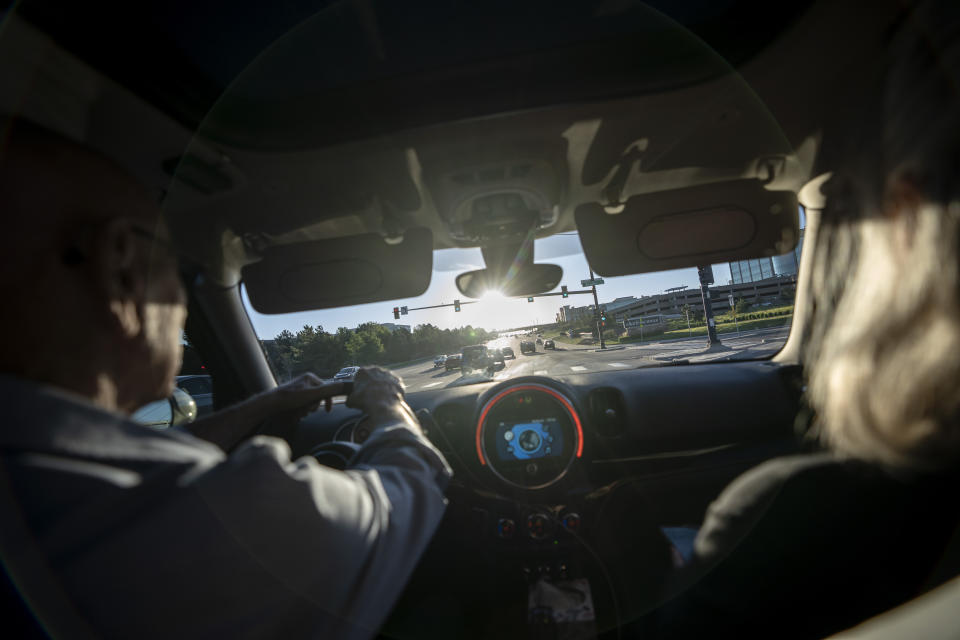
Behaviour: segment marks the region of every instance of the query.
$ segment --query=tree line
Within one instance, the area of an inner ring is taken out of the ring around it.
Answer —
[[[496,337],[495,333],[470,326],[453,329],[442,329],[430,324],[418,325],[412,332],[402,328],[391,330],[382,325],[372,322],[362,324],[353,330],[342,327],[330,334],[321,326],[305,326],[295,333],[288,330],[281,331],[273,340],[262,341],[263,347],[278,379],[285,380],[305,372],[312,372],[321,377],[331,377],[343,366],[388,365],[460,351],[465,346],[486,342]]]

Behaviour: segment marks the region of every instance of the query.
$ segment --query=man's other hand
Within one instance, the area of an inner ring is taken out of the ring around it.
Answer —
[[[241,441],[259,431],[283,436],[304,417],[317,410],[323,404],[328,412],[332,408],[333,397],[345,394],[346,386],[340,382],[326,382],[310,372],[274,388],[251,397],[237,404],[205,417],[187,426],[187,430],[196,436],[214,443],[226,450],[230,450]]]

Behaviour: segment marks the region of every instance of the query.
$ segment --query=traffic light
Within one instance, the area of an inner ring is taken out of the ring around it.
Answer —
[[[399,319],[400,315],[400,311],[399,307],[394,307],[393,310],[393,315],[394,319]]]
[[[534,297],[532,296],[528,296],[527,299],[528,303],[530,303],[534,302]]]
[[[606,312],[602,313],[600,318],[602,327],[603,326],[605,326],[606,318],[605,313]]]
[[[569,294],[568,289],[566,285],[563,285],[561,288],[562,298],[567,298]]]
[[[699,280],[701,284],[706,285],[714,284],[714,276],[712,266],[701,266],[697,267]]]
[[[455,298],[454,303],[454,308],[455,312],[460,312],[461,310],[460,300]]]

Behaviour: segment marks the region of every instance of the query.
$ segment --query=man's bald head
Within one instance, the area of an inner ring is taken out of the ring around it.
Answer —
[[[150,228],[160,223],[160,210],[148,198],[145,190],[117,165],[105,157],[66,138],[25,121],[8,119],[0,150],[0,203],[3,207],[7,233],[0,237],[0,245],[6,255],[8,251],[20,253],[49,249],[60,233],[69,233],[79,224],[96,223],[119,217],[137,218]]]
[[[10,120],[0,149],[0,203],[6,223],[0,244],[4,268],[0,277],[8,312],[1,315],[8,334],[22,337],[0,359],[0,371],[72,388],[111,408],[129,409],[168,393],[179,364],[179,335],[184,316],[184,299],[158,207],[148,197],[144,189],[112,161],[80,145],[28,122]]]

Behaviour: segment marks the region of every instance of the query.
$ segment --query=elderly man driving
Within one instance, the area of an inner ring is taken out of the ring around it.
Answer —
[[[444,512],[449,466],[423,435],[404,397],[401,381],[383,370],[361,370],[347,403],[367,413],[375,430],[345,473],[321,466],[312,457],[291,461],[288,447],[280,440],[257,436],[226,454],[272,416],[305,413],[344,389],[307,375],[191,425],[192,434],[173,430],[158,432],[132,423],[127,416],[142,404],[169,396],[180,365],[185,296],[160,212],[135,182],[104,158],[24,121],[8,122],[8,135],[0,150],[0,198],[4,213],[2,288],[6,307],[2,315],[7,343],[0,356],[0,392],[6,416],[0,434],[0,510],[3,516],[0,550],[7,572],[8,603],[18,596],[44,630],[55,637],[280,637],[371,637],[399,595]]]

